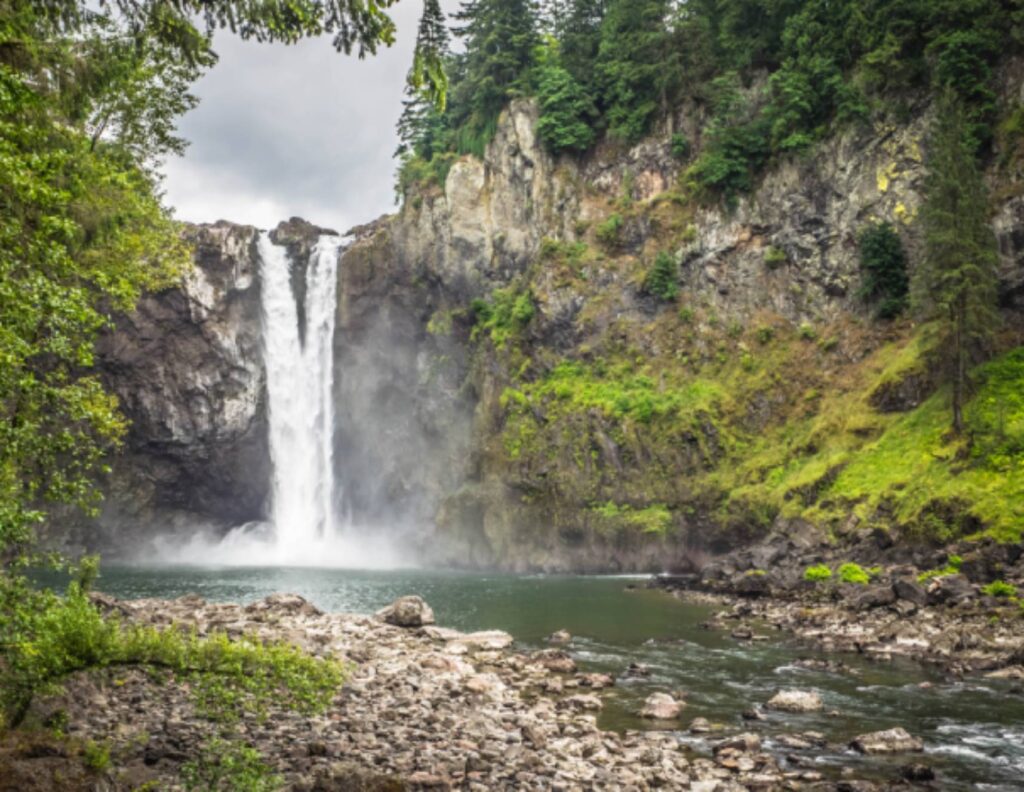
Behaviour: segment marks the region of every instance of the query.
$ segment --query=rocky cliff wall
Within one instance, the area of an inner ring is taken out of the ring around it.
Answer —
[[[844,427],[850,437],[879,437],[889,426],[877,416],[905,412],[925,402],[934,389],[906,353],[916,332],[911,324],[876,325],[860,297],[858,234],[873,222],[894,223],[913,261],[921,248],[915,221],[921,199],[927,107],[915,108],[910,124],[853,129],[771,169],[751,195],[728,207],[701,202],[685,189],[686,162],[674,158],[668,141],[657,136],[629,150],[606,144],[586,159],[552,158],[535,137],[536,108],[526,100],[512,103],[482,161],[467,156],[454,164],[443,185],[423,184],[407,196],[402,212],[357,229],[340,266],[336,348],[337,470],[349,514],[357,524],[408,536],[426,561],[522,569],[657,569],[685,565],[689,557],[813,512],[842,469],[813,457],[797,483],[767,498],[748,492],[784,455],[732,479],[724,474],[758,455],[757,437],[808,435],[800,453],[818,453],[817,431],[831,409],[822,391],[866,405],[869,427]],[[128,450],[117,462],[103,522],[110,536],[123,536],[126,526],[236,525],[263,516],[269,480],[254,229],[219,224],[196,229],[197,266],[182,288],[148,298],[103,346],[104,371],[134,424]],[[1019,173],[993,166],[993,191],[999,196],[994,224],[1002,256],[1004,307],[1014,315],[1024,299],[1024,208]],[[646,274],[658,253],[668,253],[678,266],[679,297],[665,304],[643,288]],[[882,520],[861,500],[838,501],[815,519],[828,528],[843,513],[842,530],[865,530]],[[292,220],[274,232],[295,256],[297,282],[317,228]],[[701,117],[692,107],[672,122],[699,145]],[[1021,90],[1009,80],[1007,102]]]

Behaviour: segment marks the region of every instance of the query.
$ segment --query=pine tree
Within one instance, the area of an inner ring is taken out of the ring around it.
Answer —
[[[535,67],[535,79],[537,98],[540,105],[540,116],[537,126],[537,132],[551,150],[557,153],[563,151],[583,152],[590,148],[596,137],[594,126],[597,116],[597,112],[589,93],[562,64],[558,43],[554,38],[549,38],[545,45],[537,48],[537,63]]]
[[[443,118],[449,86],[445,63],[449,56],[450,39],[444,14],[438,0],[425,0],[416,42],[413,64],[407,77],[403,110],[397,126],[400,143],[395,156],[414,154],[427,160],[431,159],[437,148],[444,126]]]
[[[669,0],[610,0],[602,27],[602,34],[596,66],[597,81],[609,131],[614,137],[633,142],[648,132],[652,121],[659,109],[666,110],[674,80],[678,78],[677,60],[667,22],[670,6]]]
[[[939,102],[938,113],[932,137],[922,216],[926,243],[926,255],[914,275],[913,298],[923,319],[936,321],[939,334],[936,363],[940,376],[952,386],[953,430],[959,434],[964,428],[963,410],[967,394],[970,367],[982,360],[999,319],[997,308],[997,256],[994,236],[988,218],[989,205],[985,187],[975,156],[970,124],[962,102],[948,90]]]
[[[460,130],[459,149],[479,154],[494,130],[498,116],[510,98],[526,92],[534,48],[537,44],[537,9],[534,0],[466,0],[454,17],[464,24],[455,30],[456,35],[465,40],[465,79],[455,97],[458,111],[452,121],[454,127]]]
[[[576,81],[589,90],[594,84],[594,69],[600,45],[602,24],[608,0],[556,0],[548,4],[551,32],[559,42],[562,65]]]

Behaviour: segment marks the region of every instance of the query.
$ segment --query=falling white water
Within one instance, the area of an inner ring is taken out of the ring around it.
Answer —
[[[337,266],[342,240],[334,236],[321,237],[310,258],[306,275],[305,328],[300,328],[300,314],[291,279],[291,264],[286,248],[272,244],[268,234],[263,233],[259,243],[265,362],[268,394],[270,454],[273,466],[272,515],[279,561],[292,562],[333,540],[336,528],[334,503],[333,444],[334,429],[333,390],[333,352],[336,305]]]
[[[162,563],[208,566],[286,566],[385,569],[408,566],[410,561],[387,532],[370,526],[357,527],[337,514],[342,498],[334,477],[334,344],[339,260],[347,239],[323,235],[311,254],[307,271],[304,310],[300,312],[291,277],[292,263],[285,247],[274,245],[265,231],[259,240],[264,360],[267,380],[269,445],[273,471],[269,523],[252,523],[236,528],[223,537],[202,529],[184,541],[172,536],[156,540],[155,557]]]

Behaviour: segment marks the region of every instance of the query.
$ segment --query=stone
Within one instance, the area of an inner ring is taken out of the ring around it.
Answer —
[[[901,727],[896,727],[892,729],[861,735],[850,742],[851,747],[863,754],[872,755],[915,752],[920,752],[925,749],[922,741],[914,737]]]
[[[377,612],[376,617],[386,623],[405,628],[414,628],[432,624],[435,620],[433,610],[420,596],[412,595],[399,598],[387,607]]]
[[[690,722],[689,732],[695,734],[700,734],[709,733],[712,731],[712,727],[710,723],[706,718],[699,717]]]
[[[791,690],[782,690],[777,693],[767,702],[766,707],[773,710],[795,713],[803,713],[819,711],[823,709],[823,703],[819,694],[813,691]]]
[[[677,718],[685,707],[685,702],[678,701],[670,695],[658,692],[650,695],[646,700],[639,714],[643,718],[659,720],[673,720]]]
[[[855,610],[862,611],[892,605],[896,600],[896,595],[892,586],[886,585],[875,585],[865,587],[862,591],[854,593],[848,600],[851,607]]]
[[[900,770],[901,777],[906,780],[915,783],[921,783],[934,781],[936,777],[935,771],[927,765],[917,763],[903,766]]]
[[[927,604],[928,598],[928,594],[924,587],[914,578],[907,577],[898,579],[893,582],[893,590],[897,599],[910,602],[917,606],[923,606]]]
[[[572,638],[571,634],[565,630],[559,630],[548,637],[548,642],[557,645],[567,645],[571,642]]]
[[[733,750],[747,753],[756,752],[761,749],[761,740],[758,735],[751,733],[742,733],[716,743],[713,750],[716,755],[725,751]]]

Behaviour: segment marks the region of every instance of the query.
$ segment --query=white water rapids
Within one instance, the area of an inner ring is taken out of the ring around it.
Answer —
[[[200,531],[183,544],[160,541],[156,550],[162,561],[191,565],[392,568],[403,565],[387,532],[358,529],[341,516],[342,494],[335,482],[334,436],[335,432],[334,343],[339,259],[349,239],[331,235],[322,235],[311,253],[305,277],[305,299],[301,311],[293,285],[291,260],[286,248],[273,243],[268,233],[262,232],[258,243],[262,313],[263,351],[267,382],[268,436],[273,473],[268,521],[237,527],[220,540]]]

